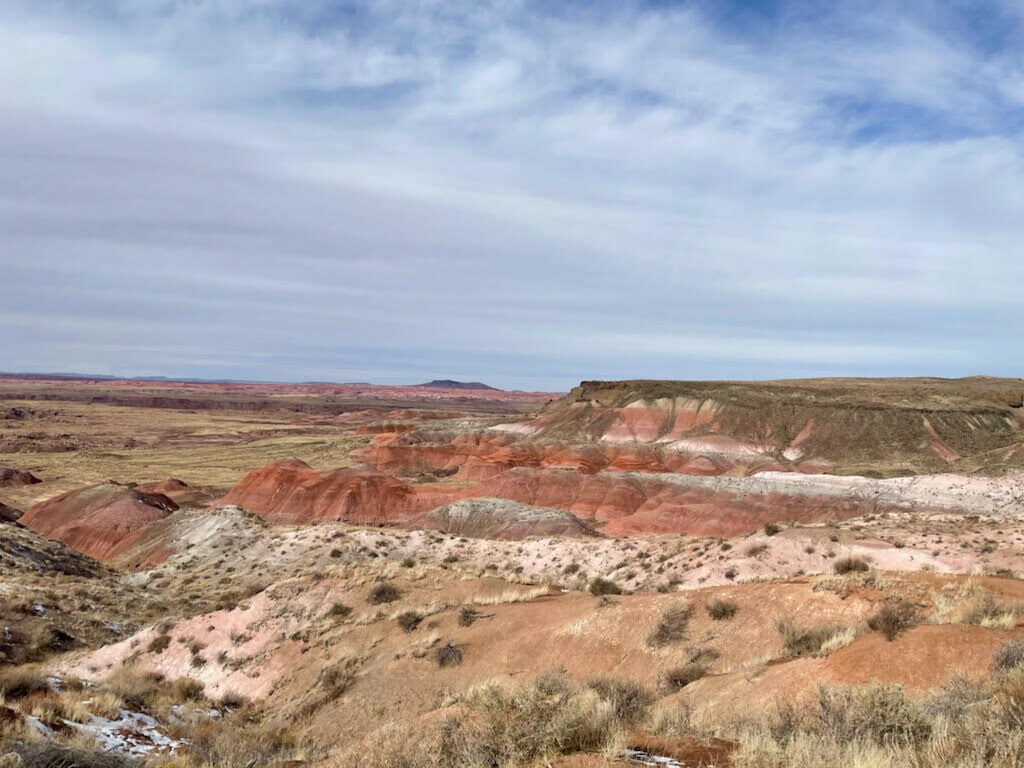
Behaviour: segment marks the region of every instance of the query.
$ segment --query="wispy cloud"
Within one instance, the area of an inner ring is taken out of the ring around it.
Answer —
[[[720,377],[848,373],[1020,373],[1004,341],[1022,330],[1016,287],[1024,276],[1024,56],[1017,45],[1024,18],[1011,4],[992,2],[958,10],[928,0],[900,5],[772,3],[753,11],[727,3],[552,4],[503,0],[476,3],[244,0],[7,3],[0,11],[0,266],[6,283],[0,368],[88,370],[294,379],[363,377],[402,382],[435,375],[470,376],[520,388],[564,387],[594,376]]]

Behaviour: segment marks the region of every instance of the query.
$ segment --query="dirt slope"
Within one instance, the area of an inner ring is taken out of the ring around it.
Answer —
[[[518,540],[536,536],[563,537],[592,536],[596,534],[571,514],[562,510],[532,506],[503,499],[487,498],[477,498],[444,505],[412,519],[406,524],[411,528],[437,530],[454,535],[478,538]]]

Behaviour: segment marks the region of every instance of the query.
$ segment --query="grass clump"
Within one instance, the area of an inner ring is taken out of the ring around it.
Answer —
[[[823,626],[807,628],[798,627],[790,617],[786,617],[776,622],[776,628],[781,638],[788,655],[794,657],[819,655],[833,637],[841,634],[845,631],[843,627],[829,626]]]
[[[702,678],[707,674],[707,666],[698,660],[669,670],[662,675],[660,687],[667,693],[673,693]]]
[[[600,577],[595,577],[590,582],[588,588],[589,592],[594,596],[617,595],[623,594],[621,588],[613,581]]]
[[[1005,644],[997,650],[994,656],[993,664],[996,671],[1007,671],[1018,667],[1024,664],[1024,640],[1017,640]]]
[[[0,699],[16,700],[25,698],[35,693],[47,692],[50,688],[46,678],[35,666],[22,666],[4,669],[0,667]]]
[[[397,600],[402,596],[397,587],[386,581],[381,581],[374,586],[369,593],[366,599],[368,604],[375,605],[392,602]]]
[[[156,654],[161,654],[168,648],[171,642],[171,636],[164,634],[155,637],[151,640],[147,647],[148,652]]]
[[[693,612],[692,604],[687,603],[681,603],[668,607],[662,614],[655,628],[648,637],[647,642],[650,647],[662,647],[680,641],[685,637],[689,622]]]
[[[396,620],[399,626],[406,632],[411,632],[415,630],[424,618],[418,613],[414,611],[405,611],[397,616]]]
[[[873,631],[881,632],[890,642],[907,630],[920,623],[920,614],[916,605],[902,598],[895,598],[886,601],[880,609],[868,619],[868,626]]]
[[[451,642],[447,642],[444,646],[440,646],[436,651],[435,659],[439,668],[443,668],[460,665],[462,661],[462,652],[460,648]]]
[[[739,610],[739,606],[737,602],[722,598],[715,598],[706,605],[706,610],[711,619],[718,621],[732,619]]]
[[[856,572],[865,572],[869,570],[870,566],[867,560],[862,557],[846,557],[838,560],[833,563],[833,572],[838,575],[843,575]]]
[[[354,610],[346,604],[339,602],[335,602],[328,611],[327,616],[338,619],[344,619],[351,615]]]

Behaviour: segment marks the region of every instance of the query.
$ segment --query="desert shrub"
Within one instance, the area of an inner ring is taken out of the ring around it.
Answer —
[[[1011,627],[1016,624],[1019,607],[997,601],[992,595],[986,592],[975,591],[967,595],[959,606],[956,618],[960,623],[973,625],[990,626],[1002,626]]]
[[[341,619],[347,618],[354,610],[346,604],[339,602],[335,602],[329,610],[327,615],[334,618]]]
[[[648,645],[655,647],[662,647],[679,641],[684,638],[693,610],[692,605],[688,603],[680,603],[668,607],[662,614],[658,623],[647,639]]]
[[[822,651],[823,646],[835,636],[843,632],[843,628],[834,626],[823,626],[808,628],[798,628],[791,618],[787,617],[776,622],[776,628],[789,655],[794,657],[815,655]]]
[[[998,671],[1004,671],[1012,669],[1024,664],[1024,640],[1017,640],[1005,644],[997,650],[994,656],[994,668]]]
[[[185,734],[189,744],[187,761],[179,764],[190,766],[225,766],[270,765],[285,763],[298,756],[299,744],[289,732],[247,707],[243,707],[237,711],[216,720],[202,720],[189,727]]]
[[[675,692],[703,677],[707,674],[707,667],[701,662],[697,661],[673,668],[664,673],[661,678],[661,688],[670,693]]]
[[[590,679],[587,683],[587,687],[596,692],[601,699],[611,705],[616,719],[624,723],[632,725],[642,721],[647,715],[654,698],[650,691],[630,680],[603,676],[599,676]]]
[[[868,571],[870,567],[868,561],[861,557],[845,557],[834,562],[833,569],[834,573],[838,575],[842,575],[855,572],[863,572]]]
[[[401,567],[406,568],[411,568],[415,566],[415,560],[411,557],[405,557],[401,562]]]
[[[462,661],[462,653],[460,648],[452,643],[449,642],[437,649],[435,657],[438,667],[442,668],[459,665]]]
[[[173,690],[175,698],[180,701],[199,701],[203,698],[204,684],[201,682],[192,678],[182,677],[174,681],[173,686]]]
[[[570,563],[563,568],[563,574],[567,575],[571,575],[578,572],[580,569],[579,563]]]
[[[868,619],[868,626],[873,631],[881,632],[890,642],[908,629],[920,623],[920,616],[917,606],[902,598],[888,600],[877,612]]]
[[[11,700],[21,699],[35,693],[45,692],[49,690],[49,685],[44,675],[37,668],[30,666],[20,666],[22,667],[0,668],[0,698]]]
[[[926,741],[931,733],[931,722],[921,704],[907,698],[901,686],[874,683],[863,687],[820,688],[816,708],[811,710],[811,729],[828,735],[841,743],[864,741],[881,744],[896,743],[916,745]]]
[[[95,749],[63,747],[50,741],[42,741],[34,743],[18,743],[14,744],[15,752],[20,758],[17,764],[25,768],[129,768],[140,764],[136,761],[123,756]]]
[[[414,611],[405,611],[397,616],[396,620],[399,626],[406,632],[411,632],[415,630],[421,622],[423,618],[420,614]]]
[[[460,611],[458,622],[459,626],[467,627],[472,625],[478,618],[483,618],[483,614],[482,614],[471,607],[463,607]]]
[[[372,605],[388,603],[398,600],[401,595],[400,591],[391,583],[384,581],[380,581],[371,590],[367,597],[367,602]]]
[[[764,553],[768,550],[768,545],[764,543],[761,543],[755,544],[747,548],[745,554],[749,557],[756,557]]]
[[[155,654],[161,654],[168,648],[171,642],[171,636],[164,634],[154,637],[147,646],[148,651]]]
[[[763,529],[764,533],[768,536],[773,536],[777,534],[782,530],[780,526],[774,523],[769,522],[764,525]]]
[[[733,618],[739,609],[739,605],[734,601],[722,598],[716,598],[709,602],[706,607],[708,615],[714,620],[727,620]]]
[[[590,581],[588,589],[591,594],[595,596],[614,595],[618,595],[622,593],[621,588],[613,581],[600,577],[595,577]]]

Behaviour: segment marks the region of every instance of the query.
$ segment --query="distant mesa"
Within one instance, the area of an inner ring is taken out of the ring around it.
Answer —
[[[12,523],[17,521],[21,517],[22,513],[21,511],[1,503],[0,504],[0,523]]]
[[[459,389],[472,390],[479,390],[502,391],[497,388],[487,385],[481,382],[464,382],[447,379],[436,379],[429,382],[413,386],[429,388]]]
[[[41,483],[42,481],[29,472],[8,467],[0,467],[0,487],[13,487],[29,485]]]
[[[147,528],[177,510],[179,505],[163,494],[148,493],[120,484],[109,482],[70,491],[31,507],[19,520],[21,524],[49,538],[56,539],[81,552],[101,560],[110,559],[134,544]]]

